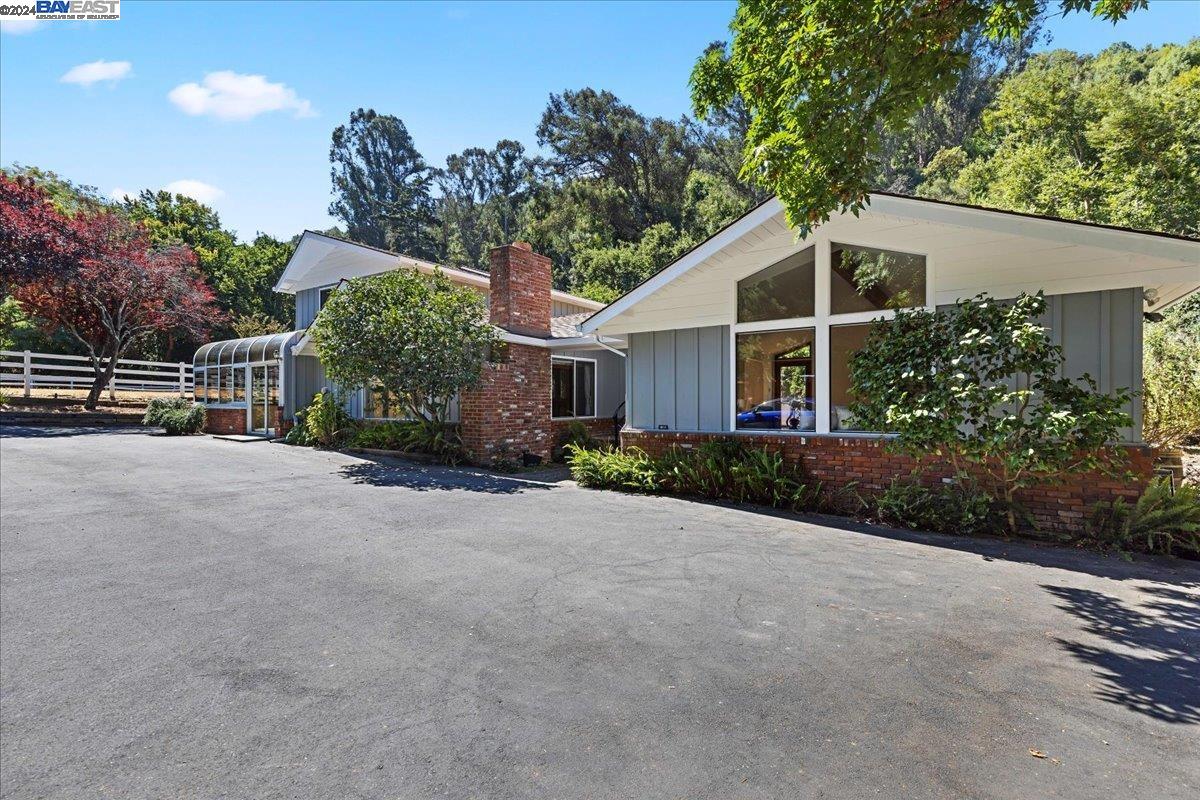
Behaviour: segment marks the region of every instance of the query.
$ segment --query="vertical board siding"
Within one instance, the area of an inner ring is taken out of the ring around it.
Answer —
[[[728,327],[717,326],[633,334],[629,335],[627,396],[627,417],[630,428],[654,429],[663,424],[670,430],[711,431],[728,430]]]
[[[698,417],[697,430],[705,431],[724,430],[728,428],[728,357],[729,337],[726,327],[708,327],[698,329],[698,362],[699,370],[697,384],[698,406]]]
[[[659,429],[675,430],[676,413],[676,379],[675,338],[676,330],[654,332],[654,360],[655,364],[654,379],[654,428]]]
[[[699,430],[699,373],[698,328],[678,330],[675,337],[675,419],[674,430]]]
[[[654,428],[654,399],[655,377],[653,333],[634,333],[629,338],[630,380],[628,384],[627,399],[627,417],[632,427],[650,429]]]
[[[319,310],[319,288],[299,290],[295,296],[295,330],[305,329],[313,322]]]

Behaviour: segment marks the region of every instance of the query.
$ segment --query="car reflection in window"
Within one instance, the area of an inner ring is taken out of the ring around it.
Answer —
[[[815,430],[815,412],[812,399],[776,398],[759,404],[748,410],[737,413],[737,428],[776,429],[784,428],[808,431]]]

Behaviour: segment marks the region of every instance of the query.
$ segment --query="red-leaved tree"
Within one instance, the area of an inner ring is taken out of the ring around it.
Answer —
[[[0,248],[12,241],[22,249],[19,255],[4,254],[2,265],[7,290],[47,329],[64,331],[81,344],[90,356],[96,376],[84,406],[93,410],[105,385],[114,377],[116,361],[148,336],[157,332],[200,338],[224,319],[213,293],[200,277],[193,252],[184,246],[154,250],[144,228],[111,211],[87,211],[70,218],[36,201],[23,185],[6,180],[0,200]],[[39,253],[39,241],[47,250]],[[15,195],[22,203],[10,202]]]
[[[0,284],[5,290],[12,285],[46,273],[69,271],[80,258],[81,244],[71,218],[58,210],[44,191],[28,178],[18,177],[14,179],[0,172]]]

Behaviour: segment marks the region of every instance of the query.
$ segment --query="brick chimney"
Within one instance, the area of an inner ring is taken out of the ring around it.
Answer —
[[[550,332],[552,275],[550,258],[533,252],[529,243],[516,242],[490,249],[490,321],[495,325],[518,334],[547,338]]]

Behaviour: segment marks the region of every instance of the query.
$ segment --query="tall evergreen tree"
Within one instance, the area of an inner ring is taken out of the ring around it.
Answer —
[[[349,236],[355,241],[421,258],[436,258],[438,254],[432,230],[436,220],[431,188],[435,176],[417,149],[403,122],[395,116],[378,114],[372,109],[359,109],[352,113],[348,124],[339,126],[333,131],[330,151],[331,173],[335,198],[329,209],[330,214],[344,222]]]

